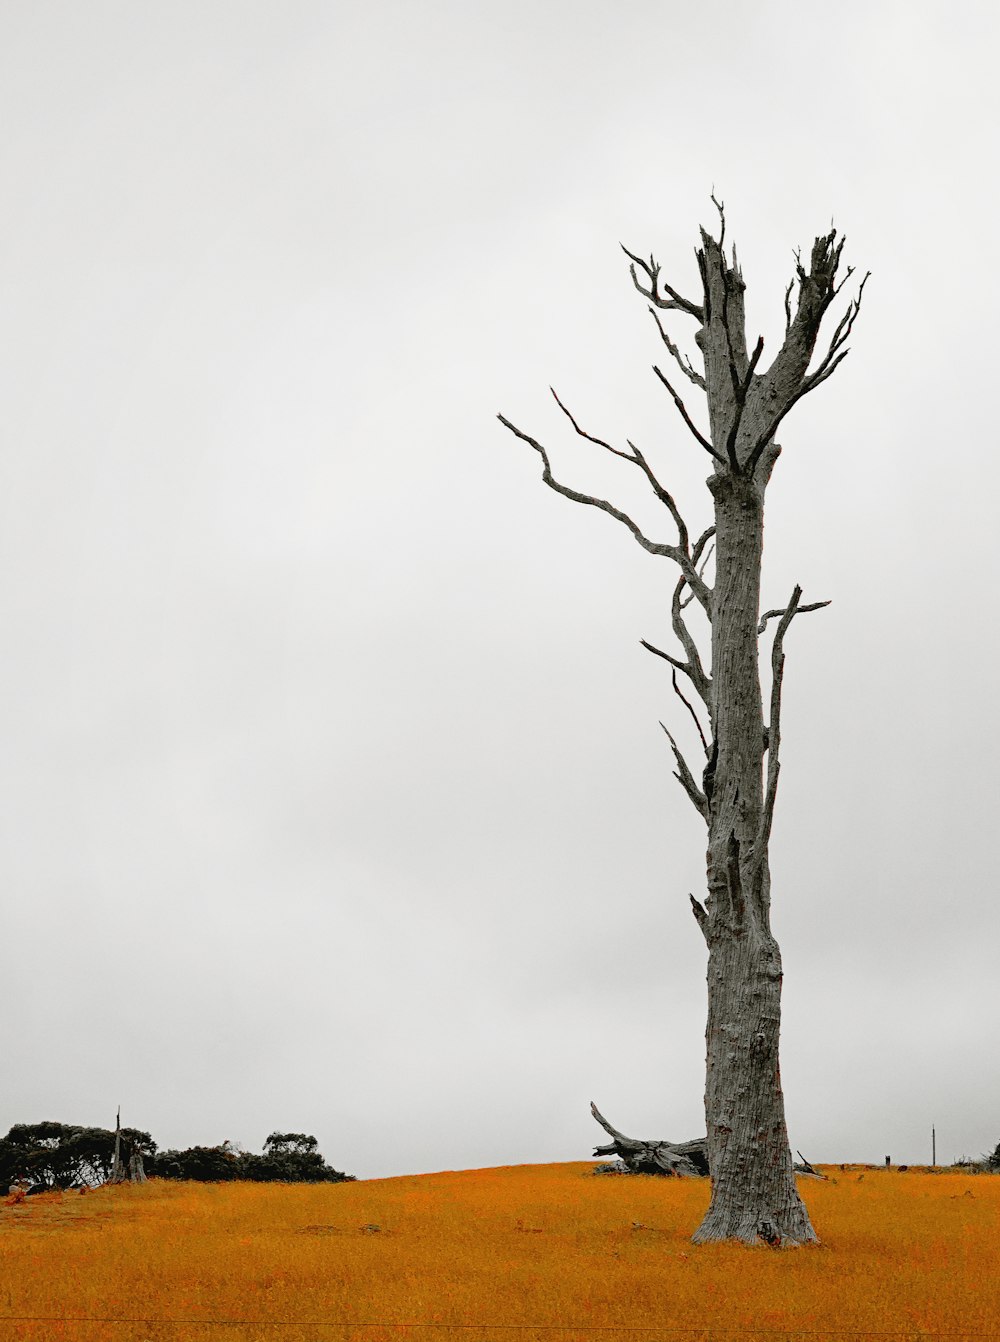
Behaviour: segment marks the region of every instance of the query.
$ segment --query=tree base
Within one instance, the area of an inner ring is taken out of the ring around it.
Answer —
[[[792,1248],[820,1242],[792,1183],[790,1198],[786,1190],[775,1209],[776,1196],[749,1192],[741,1193],[736,1205],[718,1198],[715,1187],[708,1212],[692,1238],[694,1244],[737,1242],[747,1245],[763,1244],[775,1248]],[[621,1164],[599,1167],[599,1172],[611,1174],[648,1174],[671,1177],[708,1177],[707,1140],[702,1138],[682,1143],[634,1140],[613,1128],[592,1102],[591,1111],[594,1118],[613,1138],[612,1144],[595,1148],[594,1155],[617,1155]],[[793,1166],[796,1176],[820,1179],[826,1178],[799,1154],[801,1161]]]
[[[770,1209],[742,1210],[736,1214],[723,1208],[711,1207],[691,1239],[695,1245],[734,1241],[747,1245],[762,1244],[772,1248],[791,1248],[820,1243],[802,1204],[779,1213]]]

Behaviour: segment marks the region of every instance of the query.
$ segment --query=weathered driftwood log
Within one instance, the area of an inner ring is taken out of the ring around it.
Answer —
[[[625,1166],[628,1172],[673,1177],[708,1177],[707,1139],[701,1138],[679,1143],[634,1139],[626,1136],[614,1128],[591,1101],[591,1111],[594,1118],[613,1139],[612,1143],[594,1148],[594,1156],[616,1156]],[[796,1173],[818,1178],[826,1178],[812,1167],[799,1152],[801,1163],[794,1166]],[[599,1167],[597,1172],[614,1172],[615,1166]]]
[[[614,1155],[623,1161],[629,1172],[673,1176],[696,1177],[709,1175],[705,1137],[681,1143],[665,1141],[642,1141],[628,1137],[616,1130],[602,1115],[592,1101],[591,1114],[613,1139],[611,1144],[594,1148],[594,1156]]]

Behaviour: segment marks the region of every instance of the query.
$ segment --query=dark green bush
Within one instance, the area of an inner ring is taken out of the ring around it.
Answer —
[[[147,1176],[184,1180],[219,1182],[241,1178],[238,1166],[239,1157],[228,1141],[214,1147],[196,1146],[183,1150],[165,1150],[144,1164]]]
[[[317,1148],[317,1139],[313,1136],[301,1133],[287,1133],[273,1132],[266,1139],[264,1153],[260,1156],[245,1152],[240,1158],[240,1178],[264,1182],[338,1182],[352,1178],[328,1166]]]
[[[306,1134],[271,1132],[261,1155],[241,1151],[227,1140],[216,1146],[196,1146],[183,1150],[159,1151],[149,1133],[130,1128],[120,1129],[124,1152],[137,1149],[142,1155],[146,1176],[212,1182],[239,1180],[266,1182],[339,1182],[354,1178],[328,1166],[317,1148],[317,1138]],[[0,1188],[5,1189],[16,1181],[24,1181],[37,1188],[68,1188],[75,1185],[104,1183],[111,1175],[116,1133],[112,1130],[47,1122],[14,1125],[0,1143]]]
[[[35,1124],[15,1124],[0,1142],[0,1185],[7,1186],[17,1179],[52,1188],[67,1188],[75,1184],[93,1184],[103,1182],[111,1173],[116,1133],[106,1129],[45,1121]],[[121,1136],[125,1148],[138,1149],[145,1160],[153,1156],[157,1146],[149,1133],[130,1128],[121,1128]]]

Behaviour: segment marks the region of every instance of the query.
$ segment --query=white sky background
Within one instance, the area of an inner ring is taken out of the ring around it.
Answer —
[[[695,756],[697,737],[644,637],[668,647],[673,565],[644,553],[615,521],[546,490],[537,456],[496,423],[498,409],[549,444],[559,479],[615,499],[661,540],[675,534],[635,471],[575,438],[546,390],[551,382],[587,430],[644,448],[698,533],[710,522],[709,465],[649,368],[666,356],[617,245],[656,255],[673,285],[698,297],[693,249],[720,193],[748,286],[749,336],[777,351],[793,251],[836,222],[849,236],[844,260],[873,273],[846,364],[786,420],[766,511],[764,606],[784,605],[795,582],[831,607],[795,621],[786,641],[781,782],[772,846],[773,920],[786,962],[783,1073],[792,1144],[814,1160],[929,1160],[932,1121],[941,1159],[982,1152],[1000,1140],[998,1038],[996,490],[996,7],[985,3],[710,3],[428,2],[87,4],[8,0],[0,6],[0,326],[3,421],[0,616],[4,1078],[0,1125],[41,1120],[142,1126],[169,1147],[234,1139],[256,1150],[272,1128],[314,1131],[329,1161],[360,1176],[588,1157],[599,1133],[589,1099],[629,1134],[684,1139],[702,1133],[705,951],[686,898],[704,887],[704,827],[673,778],[662,718]],[[671,329],[693,355],[694,321],[671,313]]]

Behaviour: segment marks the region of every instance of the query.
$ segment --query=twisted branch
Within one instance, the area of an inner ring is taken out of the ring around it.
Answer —
[[[703,311],[700,306],[684,298],[666,282],[662,281],[663,287],[670,297],[666,299],[660,297],[657,291],[660,280],[660,267],[651,255],[648,265],[645,260],[630,252],[623,244],[619,244],[624,253],[631,259],[630,274],[637,291],[661,309],[679,309],[703,321]],[[649,283],[649,289],[644,289],[640,283],[636,271],[636,265],[641,268]]]
[[[707,592],[691,562],[690,556],[676,546],[650,541],[634,521],[626,514],[607,501],[572,489],[560,483],[553,477],[547,452],[539,442],[519,429],[501,414],[496,417],[516,436],[530,445],[539,453],[543,462],[543,481],[552,489],[573,501],[598,508],[606,512],[627,527],[641,546],[650,553],[669,557],[679,564],[683,571]]]
[[[655,320],[662,340],[677,363],[681,371],[690,381],[703,390],[707,389],[706,380],[693,366],[687,356],[682,356],[677,345],[673,342],[663,326],[661,321],[655,309],[651,306],[648,310]]]
[[[572,490],[554,479],[547,453],[539,442],[519,429],[500,413],[497,417],[509,430],[538,451],[543,461],[543,480],[554,490],[575,501],[595,506],[607,512],[629,528],[637,540],[648,552],[667,556],[677,563],[693,593],[710,617],[711,607],[711,592],[695,566],[700,550],[696,547],[694,560],[689,553],[689,532],[673,497],[660,483],[640,450],[629,440],[630,453],[621,450],[584,430],[558,396],[554,389],[550,387],[554,399],[573,426],[578,435],[636,466],[643,472],[657,497],[667,508],[678,530],[678,544],[674,546],[652,542],[641,531],[631,518],[607,501]]]
[[[767,622],[771,619],[784,615],[787,608],[773,609],[761,616],[757,629],[758,636],[764,632]],[[831,600],[827,600],[798,606],[795,613],[805,613],[825,607],[831,604]]]
[[[688,530],[672,496],[659,482],[642,453],[631,441],[627,440],[632,453],[627,453],[594,436],[582,429],[575,418],[559,397],[554,388],[550,386],[550,390],[557,404],[570,421],[576,433],[589,441],[602,447],[622,459],[638,466],[644,473],[658,499],[667,507],[678,529],[678,547],[686,552],[688,548]]]

